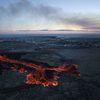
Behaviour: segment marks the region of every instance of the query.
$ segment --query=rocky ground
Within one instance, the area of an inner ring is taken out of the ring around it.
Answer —
[[[1,41],[0,46],[0,55],[5,55],[12,58],[24,60],[40,62],[41,63],[47,64],[53,67],[54,66],[59,66],[65,63],[73,64],[71,63],[78,64],[79,66],[79,70],[81,74],[81,76],[80,77],[76,77],[71,75],[63,75],[61,79],[59,81],[62,83],[58,86],[54,87],[45,87],[37,85],[29,86],[25,84],[25,75],[20,74],[20,73],[8,71],[1,73],[1,67],[0,70],[0,100],[100,100],[100,48],[85,48],[87,49],[79,48],[60,48],[53,47],[56,45],[53,45],[52,49],[48,48],[48,44],[47,42],[43,42],[43,43],[37,37],[36,41],[40,41],[38,45],[37,42],[32,43],[33,39],[31,44],[29,40],[27,43],[21,42],[20,43],[18,38],[18,42],[12,42],[12,39],[8,44],[8,41],[4,42]],[[41,48],[44,47],[46,48]]]
[[[17,73],[13,72],[7,71],[9,72],[5,72],[1,75],[0,76],[0,100],[100,100],[100,75],[99,70],[95,75],[91,74],[81,74],[81,77],[78,78],[74,76],[67,75],[63,75],[61,79],[59,80],[61,83],[62,84],[56,87],[45,87],[37,85],[29,86],[24,83],[25,76],[16,72]],[[78,61],[69,57],[69,60],[68,57],[66,57],[60,53],[56,52],[57,53],[53,52],[52,53],[48,52],[42,52],[38,53],[34,52],[36,53],[28,53],[20,55],[20,57],[18,57],[18,55],[15,57],[25,60],[31,60],[46,63],[52,66],[61,65],[66,61],[69,63],[77,63],[78,65]],[[8,55],[11,56],[13,57],[13,55]]]

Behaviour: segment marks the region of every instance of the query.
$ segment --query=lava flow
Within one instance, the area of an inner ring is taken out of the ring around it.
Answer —
[[[9,70],[9,69],[13,71],[18,71],[20,73],[24,73],[28,74],[26,76],[26,84],[30,85],[37,84],[35,85],[51,86],[55,86],[59,85],[58,79],[61,77],[57,75],[64,73],[72,74],[78,76],[80,76],[80,72],[78,70],[78,66],[75,64],[65,64],[61,66],[52,67],[44,66],[46,65],[32,63],[19,60],[12,59],[4,56],[0,56],[0,62],[2,69],[5,69]]]

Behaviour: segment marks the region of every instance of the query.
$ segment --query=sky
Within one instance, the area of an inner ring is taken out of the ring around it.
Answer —
[[[63,31],[79,32],[94,32],[92,33],[100,32],[100,0],[0,0],[0,32],[16,32],[28,31],[26,32],[33,31],[61,31],[59,32]]]

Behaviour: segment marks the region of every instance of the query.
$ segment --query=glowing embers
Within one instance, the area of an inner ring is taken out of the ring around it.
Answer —
[[[57,86],[59,84],[57,80],[58,80],[59,77],[55,75],[54,74],[52,71],[51,75],[52,73],[52,78],[49,74],[49,76],[45,74],[47,73],[44,71],[40,72],[40,70],[38,73],[38,71],[34,73],[29,73],[26,78],[26,83],[31,85],[34,84],[46,86]]]
[[[26,73],[26,84],[31,85],[36,84],[36,85],[51,86],[55,86],[59,85],[58,79],[61,78],[57,76],[60,74],[67,73],[69,74],[72,74],[78,76],[80,76],[80,72],[78,70],[78,66],[74,64],[65,64],[61,66],[55,67],[50,68],[50,67],[38,64],[32,63],[27,62],[18,60],[12,59],[9,58],[4,56],[0,56],[0,62],[7,63],[8,63],[13,67],[8,66],[7,65],[7,69],[9,67],[9,69],[13,71],[17,71],[22,74],[25,73]]]
[[[51,80],[49,79],[44,79],[46,78],[42,79],[40,77],[38,78],[31,73],[27,75],[26,80],[26,84],[32,85],[33,84],[41,85],[46,86],[57,86],[58,85],[58,81]]]

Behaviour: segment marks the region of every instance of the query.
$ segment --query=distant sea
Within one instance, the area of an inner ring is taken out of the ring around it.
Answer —
[[[66,37],[71,38],[69,37],[73,38],[72,37],[74,38],[75,37],[79,38],[77,37],[90,38],[100,38],[100,33],[86,33],[88,34],[84,33],[68,33],[64,34],[66,33],[62,34],[58,34],[60,33],[56,34],[58,33],[54,34],[46,33],[47,34],[40,33],[42,34],[38,33],[35,34],[34,32],[34,34],[30,33],[32,34],[28,33],[22,34],[24,33],[20,34],[22,33],[18,34],[10,33],[3,34],[5,33],[0,33],[0,38],[6,38],[19,37],[33,36],[55,36],[60,37],[64,37],[68,38]]]

